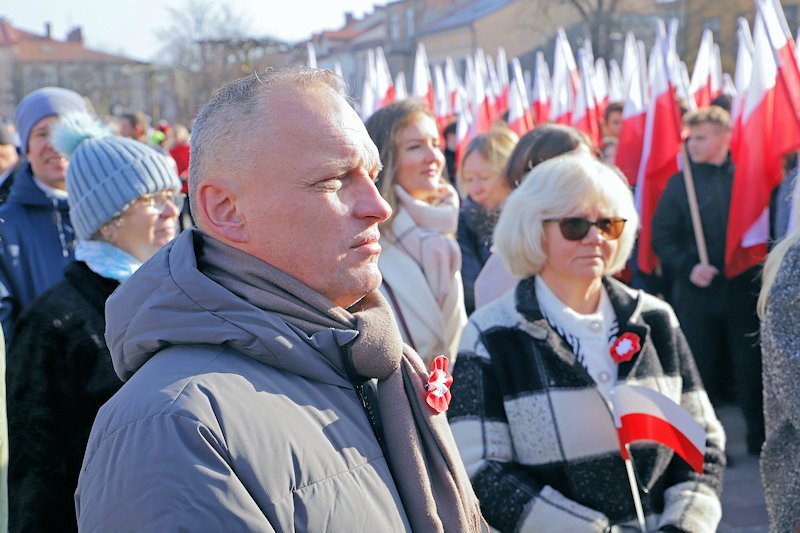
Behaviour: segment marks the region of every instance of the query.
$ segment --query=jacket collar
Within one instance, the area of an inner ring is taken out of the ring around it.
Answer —
[[[593,382],[585,368],[578,362],[568,342],[553,329],[542,313],[536,295],[534,275],[519,282],[515,291],[515,304],[517,310],[525,320],[519,326],[536,340],[546,342],[553,350],[554,354],[572,367],[575,371],[584,376],[589,383]],[[602,281],[616,315],[619,327],[617,338],[625,333],[633,333],[639,337],[641,348],[631,359],[618,365],[618,380],[623,380],[631,375],[635,375],[641,359],[641,355],[649,341],[650,327],[641,320],[641,291],[634,291],[615,279],[605,276]]]
[[[47,206],[52,207],[54,203],[34,182],[31,166],[29,162],[25,162],[24,164],[15,175],[13,184],[11,186],[8,201],[22,205],[41,206]],[[55,204],[58,206],[59,210],[66,212],[68,208],[67,200],[55,200]]]

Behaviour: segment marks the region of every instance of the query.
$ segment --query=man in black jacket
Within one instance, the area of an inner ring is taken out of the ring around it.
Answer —
[[[660,200],[652,221],[653,247],[661,262],[672,273],[671,301],[693,353],[706,389],[712,402],[717,405],[723,402],[732,390],[747,422],[747,444],[749,453],[758,454],[764,438],[760,349],[758,336],[759,324],[755,311],[759,285],[759,271],[755,267],[733,278],[727,278],[723,275],[727,228],[734,170],[728,151],[730,136],[729,115],[723,108],[712,106],[684,116],[690,133],[686,146],[690,158],[693,181],[710,264],[701,264],[693,229],[683,174],[679,173],[671,178]]]

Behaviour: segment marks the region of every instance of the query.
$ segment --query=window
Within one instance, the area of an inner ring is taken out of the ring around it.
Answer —
[[[407,38],[412,38],[415,32],[414,17],[414,8],[408,8],[405,13],[406,17],[406,34]]]

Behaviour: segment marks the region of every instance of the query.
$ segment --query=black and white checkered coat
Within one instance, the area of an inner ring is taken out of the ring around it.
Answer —
[[[453,399],[448,413],[452,429],[485,516],[491,526],[502,531],[601,531],[614,524],[635,524],[635,509],[611,413],[605,398],[566,342],[549,324],[540,311],[535,292],[535,278],[522,279],[515,290],[473,314],[462,335],[458,359],[454,366]],[[721,516],[720,496],[724,463],[724,433],[703,388],[690,351],[671,308],[661,300],[608,278],[603,281],[618,319],[620,335],[628,331],[640,336],[642,348],[632,359],[619,365],[618,382],[654,388],[682,405],[702,424],[708,434],[703,475],[699,475],[667,447],[650,442],[632,444],[631,449],[649,530],[715,531]]]

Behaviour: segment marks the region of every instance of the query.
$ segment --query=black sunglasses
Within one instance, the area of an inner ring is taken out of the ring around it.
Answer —
[[[596,226],[603,237],[608,240],[614,240],[620,237],[627,219],[615,217],[603,218],[596,221],[591,221],[587,219],[578,217],[571,217],[559,219],[546,219],[545,222],[558,222],[561,233],[566,240],[573,241],[578,241],[584,239],[592,226]]]

